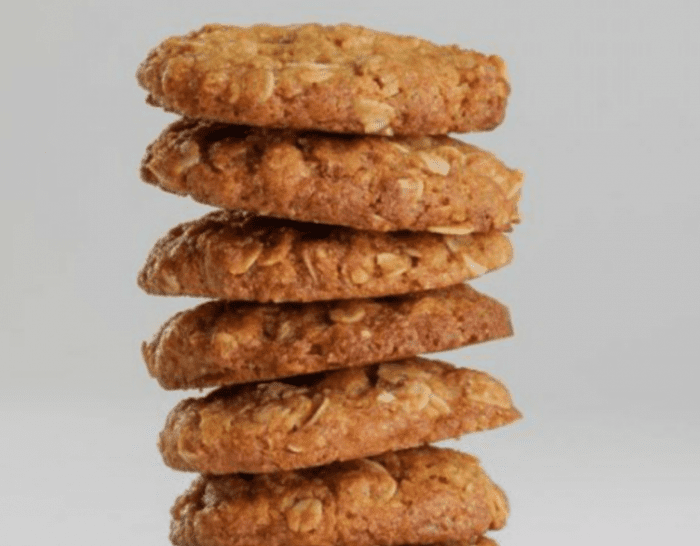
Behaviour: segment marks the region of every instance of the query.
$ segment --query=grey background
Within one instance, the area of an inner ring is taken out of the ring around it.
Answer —
[[[8,545],[167,545],[168,509],[193,478],[164,468],[153,444],[167,412],[184,394],[162,392],[145,372],[138,348],[172,312],[195,304],[193,300],[146,297],[135,286],[135,275],[155,239],[173,224],[198,216],[206,208],[140,183],[136,170],[145,147],[174,116],[146,106],[133,76],[138,64],[161,39],[214,21],[234,23],[350,22],[503,55],[509,66],[513,91],[505,123],[493,133],[463,136],[527,172],[522,208],[524,221],[512,235],[517,255],[512,265],[474,284],[510,306],[516,330],[514,338],[440,356],[488,371],[505,380],[526,419],[513,426],[447,443],[475,453],[511,498],[512,514],[508,527],[495,536],[502,545],[693,544],[700,530],[700,410],[697,363],[700,298],[698,149],[700,144],[699,5],[694,2],[454,1],[246,2],[37,2],[19,2],[0,20],[2,164],[0,302],[0,536]]]

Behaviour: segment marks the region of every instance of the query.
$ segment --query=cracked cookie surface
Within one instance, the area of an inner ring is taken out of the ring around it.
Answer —
[[[158,441],[165,463],[172,468],[206,474],[262,473],[311,467],[413,447],[509,424],[520,417],[505,387],[488,374],[422,358],[414,358],[395,362],[353,368],[271,382],[218,389],[204,398],[190,398],[179,403],[170,413]]]
[[[508,515],[506,496],[485,474],[474,457],[448,449],[422,447],[310,469],[259,475],[204,476],[197,478],[189,490],[177,500],[172,510],[171,539],[175,546],[395,546],[405,544],[431,544],[457,541],[471,544],[488,530],[503,528]]]
[[[407,134],[442,134],[492,129],[502,121],[510,88],[503,59],[461,49],[457,46],[440,46],[416,37],[394,35],[347,24],[332,26],[309,24],[281,27],[259,25],[246,28],[212,24],[183,36],[172,36],[153,49],[139,67],[137,77],[140,85],[149,92],[148,102],[191,117],[248,125],[293,128],[348,133]]]
[[[409,357],[423,353],[440,351],[512,335],[509,313],[505,306],[466,285],[460,284],[446,288],[375,299],[336,300],[328,302],[265,304],[224,301],[211,301],[178,313],[165,322],[151,341],[143,344],[142,352],[150,374],[166,389],[202,388],[274,379]]]
[[[261,301],[310,301],[385,296],[448,286],[474,278],[508,263],[512,255],[511,244],[501,232],[465,235],[448,235],[418,232],[377,232],[317,224],[307,224],[228,211],[216,211],[197,220],[176,226],[156,243],[138,277],[139,286],[150,294],[200,296],[233,300]]]
[[[519,220],[517,206],[523,177],[521,172],[510,169],[490,153],[447,136],[403,137],[356,136],[296,132],[236,126],[192,120],[181,120],[172,124],[150,145],[142,163],[141,175],[144,180],[172,193],[188,195],[200,202],[222,208],[244,210],[258,214],[379,231],[413,230],[457,234],[508,229]]]

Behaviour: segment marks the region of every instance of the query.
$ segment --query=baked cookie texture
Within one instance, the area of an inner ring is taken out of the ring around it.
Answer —
[[[456,46],[440,46],[416,37],[394,35],[351,25],[326,26],[311,24],[281,27],[259,25],[246,28],[213,24],[183,36],[170,37],[150,52],[138,69],[137,80],[149,94],[147,102],[187,116],[244,125],[294,128],[346,133],[411,134],[441,134],[492,129],[502,121],[510,89],[503,60],[496,56],[463,50]]]
[[[385,298],[340,300],[299,304],[263,304],[217,300],[178,313],[166,321],[150,342],[142,344],[142,352],[150,374],[166,389],[202,388],[281,378],[409,357],[423,353],[440,351],[512,335],[509,312],[505,306],[464,284],[445,288]]]
[[[381,231],[413,230],[452,234],[506,230],[519,220],[517,207],[523,176],[520,171],[510,169],[490,153],[447,136],[385,137],[293,132],[181,119],[169,126],[149,147],[142,163],[141,174],[143,180],[172,193],[188,195],[200,202],[222,208],[245,210],[256,214]]]
[[[447,449],[423,447],[304,470],[254,475],[200,476],[172,508],[171,541],[177,546],[382,546],[412,544],[429,544],[458,541],[471,544],[488,530],[504,527],[508,513],[506,496],[485,474],[474,457]]]
[[[473,456],[424,444],[508,424],[521,417],[504,386],[488,374],[414,356],[511,335],[508,309],[462,283],[508,264],[513,252],[505,234],[519,221],[518,205],[523,176],[490,153],[447,136],[448,132],[488,131],[502,122],[510,89],[504,63],[499,57],[350,25],[305,24],[285,27],[209,25],[183,36],[170,37],[152,50],[136,72],[150,104],[181,115],[149,146],[140,168],[143,181],[221,210],[173,228],[155,244],[137,280],[146,293],[216,298],[171,317],[141,349],[150,374],[166,389],[219,387],[205,396],[181,401],[169,414],[158,442],[164,461],[174,469],[201,473],[172,509],[171,540],[175,546],[497,546],[483,533],[504,527],[509,512],[505,494],[487,477]]]
[[[316,466],[403,449],[509,424],[520,417],[505,387],[487,374],[421,358],[414,358],[401,361],[340,370],[311,376],[299,376],[284,382],[278,381],[220,389],[203,398],[192,398],[182,401],[172,410],[160,435],[159,446],[166,464],[174,469],[211,474],[275,472]]]
[[[375,232],[318,224],[304,224],[285,220],[253,216],[231,211],[217,211],[191,222],[181,224],[171,230],[156,243],[138,277],[139,286],[150,294],[202,296],[216,298],[265,302],[329,300],[394,295],[415,291],[444,287],[471,279],[507,264],[513,253],[509,241],[501,232],[465,235],[447,235],[419,232]]]

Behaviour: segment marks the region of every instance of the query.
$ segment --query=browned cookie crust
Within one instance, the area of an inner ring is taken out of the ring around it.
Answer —
[[[503,120],[509,88],[504,63],[499,57],[463,50],[456,46],[439,46],[418,38],[394,35],[349,25],[328,26],[306,24],[282,27],[261,25],[245,28],[220,25],[208,25],[187,35],[168,38],[152,51],[138,69],[137,77],[141,86],[149,92],[148,102],[191,117],[248,125],[296,128],[348,133],[413,134],[441,134],[492,129]]]
[[[150,145],[142,163],[142,179],[173,193],[191,195],[195,200],[221,208],[246,210],[258,214],[379,231],[413,230],[457,234],[509,229],[518,219],[517,205],[523,173],[508,168],[490,153],[446,136],[411,137],[348,136],[263,129],[181,119],[170,126]]]
[[[142,350],[149,372],[165,389],[202,388],[273,379],[408,357],[423,353],[439,351],[512,335],[508,310],[505,306],[463,284],[446,288],[378,299],[337,300],[329,302],[261,304],[220,300],[210,301],[175,315],[162,326],[151,342],[143,344]]]
[[[451,450],[425,447],[311,469],[262,475],[238,475],[198,477],[187,492],[178,499],[172,510],[171,540],[177,546],[385,546],[455,541],[474,542],[489,529],[499,529],[505,525],[508,509],[505,495],[485,474],[474,457]]]
[[[500,232],[459,236],[413,232],[376,232],[316,224],[306,224],[227,211],[218,211],[175,227],[156,243],[138,277],[140,287],[151,294],[201,296],[234,300],[273,301],[309,301],[383,296],[448,286],[470,279],[507,264],[511,258],[512,250],[508,239]]]
[[[509,424],[520,417],[503,385],[485,373],[455,367],[443,362],[414,358],[408,360],[341,370],[309,376],[299,376],[289,380],[220,389],[203,398],[192,398],[182,401],[172,410],[160,435],[159,446],[166,464],[174,469],[211,474],[274,472],[328,464],[335,461],[354,459],[407,448]]]

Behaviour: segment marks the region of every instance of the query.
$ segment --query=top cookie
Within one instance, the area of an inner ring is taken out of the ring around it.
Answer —
[[[498,57],[460,49],[457,45],[441,46],[415,37],[394,35],[351,25],[324,26],[313,24],[280,27],[261,25],[246,28],[216,24],[207,26],[183,36],[170,37],[152,50],[137,71],[138,82],[149,92],[148,102],[188,116],[241,124],[350,133],[401,134],[441,134],[492,129],[503,120],[509,88],[504,62]]]

